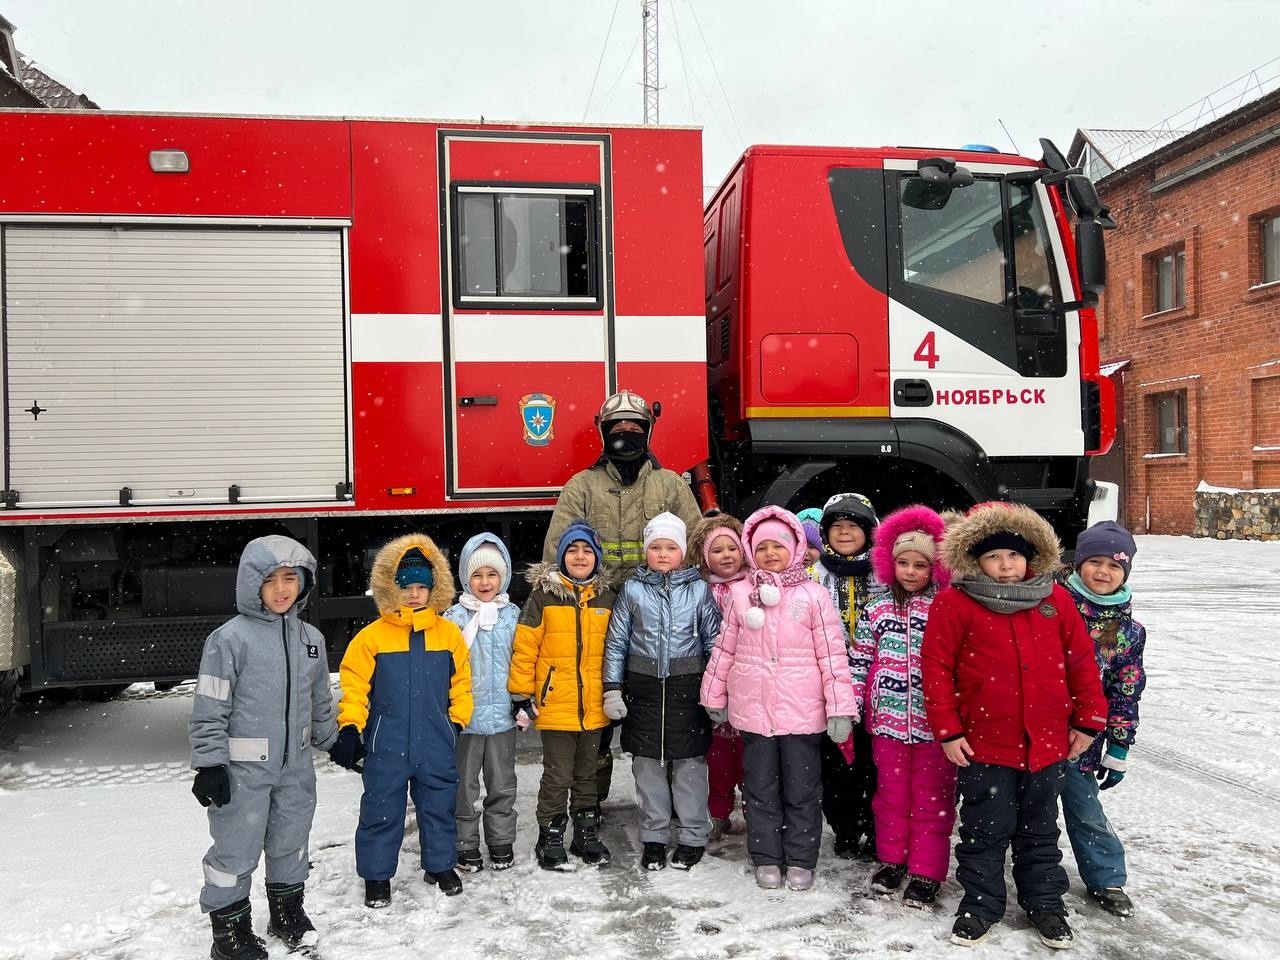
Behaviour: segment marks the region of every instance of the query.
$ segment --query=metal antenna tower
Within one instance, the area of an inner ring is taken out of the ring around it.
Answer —
[[[643,123],[648,124],[659,124],[659,71],[658,0],[641,0],[642,12],[643,47],[643,67],[644,71],[643,88]]]

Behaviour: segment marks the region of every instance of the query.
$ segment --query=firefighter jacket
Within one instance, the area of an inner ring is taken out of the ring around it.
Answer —
[[[452,767],[457,734],[456,728],[469,724],[473,710],[468,652],[460,628],[439,615],[453,600],[454,579],[442,554],[428,537],[411,533],[390,542],[376,556],[371,575],[371,589],[381,617],[361,630],[350,643],[340,666],[342,693],[338,714],[339,727],[353,725],[362,731],[370,757],[398,748],[414,759],[446,752]],[[403,555],[414,547],[420,548],[430,561],[435,580],[426,608],[400,607],[395,575]]]
[[[628,711],[621,732],[622,749],[635,755],[665,761],[704,756],[711,745],[711,721],[699,701],[702,674],[720,628],[721,616],[710,587],[701,579],[695,567],[685,567],[665,574],[640,566],[620,589],[607,634],[604,673],[605,689],[623,689]]]
[[[543,562],[554,563],[560,537],[574,520],[583,519],[600,535],[606,567],[630,569],[644,561],[642,531],[649,520],[665,511],[675,513],[691,531],[701,518],[701,512],[689,487],[679,475],[658,465],[654,458],[641,466],[635,483],[624,485],[616,467],[606,461],[575,474],[566,484],[559,497],[544,541]]]
[[[539,711],[535,724],[538,730],[583,731],[605,728],[610,722],[603,711],[602,673],[605,638],[616,594],[610,585],[614,577],[607,571],[596,573],[586,584],[577,584],[562,575],[554,564],[534,564],[526,576],[533,589],[521,612],[508,684],[509,693],[518,698],[532,697]]]
[[[239,614],[208,637],[202,656],[189,725],[193,769],[227,764],[233,781],[278,782],[291,771],[313,781],[311,745],[325,750],[337,740],[324,639],[319,630],[298,617],[316,583],[316,561],[302,545],[284,536],[266,536],[250,542],[243,551],[237,575],[236,602]],[[283,566],[299,569],[302,581],[297,602],[281,616],[267,611],[261,600],[261,588],[266,579]]]

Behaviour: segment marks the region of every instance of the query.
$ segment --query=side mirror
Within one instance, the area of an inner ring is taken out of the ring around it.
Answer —
[[[918,176],[908,180],[903,188],[902,203],[908,207],[925,210],[937,210],[945,207],[954,188],[972,185],[975,181],[972,173],[966,168],[959,166],[951,157],[935,157],[919,161],[917,168]]]
[[[1109,214],[1109,208],[1101,202],[1094,185],[1088,177],[1081,174],[1071,174],[1066,177],[1067,195],[1074,210],[1079,218],[1097,220],[1104,229],[1116,229],[1116,224]]]
[[[1097,219],[1080,219],[1076,229],[1076,255],[1082,300],[1090,306],[1096,305],[1106,285],[1106,261],[1103,225]]]
[[[1070,169],[1069,163],[1050,138],[1040,138],[1039,143],[1042,149],[1043,155],[1042,161],[1049,170],[1056,173],[1064,173]]]

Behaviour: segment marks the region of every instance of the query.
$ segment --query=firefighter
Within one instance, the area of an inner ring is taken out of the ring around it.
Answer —
[[[605,400],[595,420],[602,444],[602,454],[595,464],[571,477],[560,494],[544,541],[543,562],[555,563],[559,539],[575,520],[586,520],[601,537],[605,567],[630,569],[644,562],[642,537],[646,523],[662,512],[674,513],[691,529],[701,518],[701,512],[687,482],[676,472],[663,468],[649,447],[657,414],[641,396],[623,389]],[[597,777],[598,805],[608,796],[612,771],[612,726],[605,728],[601,740]]]

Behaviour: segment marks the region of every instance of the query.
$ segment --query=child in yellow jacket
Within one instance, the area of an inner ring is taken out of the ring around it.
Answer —
[[[424,880],[451,896],[461,892],[462,882],[453,868],[457,865],[455,811],[458,786],[455,753],[459,730],[469,722],[473,710],[468,652],[460,628],[439,616],[454,601],[454,579],[445,558],[429,537],[411,533],[390,542],[377,553],[371,576],[371,589],[381,617],[352,639],[340,666],[342,697],[338,710],[339,739],[329,753],[334,762],[354,770],[363,758],[364,790],[355,840],[357,873],[365,881],[366,907],[382,907],[390,903],[390,879],[395,873],[403,836],[407,785],[416,810]]]
[[[513,699],[513,712],[535,716],[543,747],[543,771],[536,813],[540,834],[534,850],[541,868],[555,870],[568,863],[563,841],[568,822],[566,802],[571,806],[575,829],[570,852],[591,864],[610,862],[610,852],[599,839],[596,777],[597,757],[601,733],[610,723],[603,710],[603,658],[606,633],[615,597],[610,576],[602,563],[600,536],[584,521],[575,521],[558,540],[557,562],[534,565],[527,575],[533,589],[518,622],[508,687]]]

